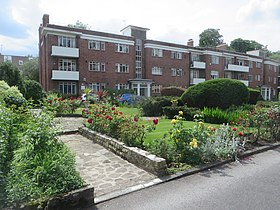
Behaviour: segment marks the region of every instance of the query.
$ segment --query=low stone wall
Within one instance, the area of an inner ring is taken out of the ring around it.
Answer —
[[[165,159],[156,156],[151,154],[148,152],[138,148],[134,147],[129,147],[124,144],[124,143],[117,140],[101,134],[84,127],[80,128],[79,129],[80,134],[89,139],[97,143],[121,157],[132,163],[140,168],[144,169],[145,170],[158,176],[161,176],[166,175],[167,169],[167,165]]]
[[[86,187],[76,190],[72,191],[68,193],[56,196],[47,201],[40,203],[42,204],[27,205],[23,205],[18,209],[25,210],[33,210],[37,209],[54,210],[66,209],[69,210],[79,209],[91,206],[95,205],[94,204],[94,188],[91,186],[86,186]]]

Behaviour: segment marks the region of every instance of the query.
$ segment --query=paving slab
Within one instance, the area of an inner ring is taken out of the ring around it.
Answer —
[[[149,173],[144,170],[139,168],[111,152],[107,150],[101,146],[82,136],[78,134],[71,134],[67,135],[61,135],[59,138],[75,153],[77,170],[79,171],[81,176],[83,177],[87,184],[91,184],[94,188],[96,198],[105,194],[110,193],[128,188],[136,185],[143,184],[150,181],[155,179],[157,177],[154,175]]]

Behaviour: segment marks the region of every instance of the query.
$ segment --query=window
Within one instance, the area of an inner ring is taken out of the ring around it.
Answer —
[[[59,67],[58,67],[60,71],[77,71],[76,66],[76,60],[66,59],[59,59]]]
[[[182,52],[172,51],[171,54],[171,58],[176,59],[182,59]]]
[[[232,76],[231,72],[225,72],[224,75],[225,78],[232,78]]]
[[[200,55],[196,54],[191,54],[191,61],[200,61]]]
[[[277,82],[277,78],[275,76],[274,78],[274,84],[278,83]]]
[[[129,46],[124,44],[116,44],[115,47],[115,51],[118,52],[125,53],[129,53]]]
[[[182,76],[182,69],[171,68],[171,76]]]
[[[161,67],[153,67],[152,70],[152,74],[155,75],[162,75],[163,72]]]
[[[219,64],[219,57],[217,56],[211,56],[211,63],[214,64]]]
[[[4,62],[12,62],[12,56],[6,55],[4,55]]]
[[[195,78],[199,78],[199,71],[197,70],[191,70],[190,75],[191,79]]]
[[[248,75],[248,79],[250,83],[251,82],[253,81],[253,76],[252,75]]]
[[[58,36],[58,46],[65,47],[75,48],[76,47],[75,44],[75,38],[62,36]]]
[[[245,63],[244,60],[237,60],[237,65],[244,66]]]
[[[105,72],[105,63],[103,63],[91,61],[90,63],[89,61],[89,71],[100,71]]]
[[[115,87],[117,90],[125,89],[129,89],[129,84],[116,84]]]
[[[275,65],[274,67],[274,71],[276,74],[277,70],[277,67]]]
[[[18,65],[23,65],[23,61],[21,60],[19,60],[18,63]]]
[[[232,58],[230,57],[226,57],[225,59],[226,65],[231,64],[232,64]]]
[[[99,50],[103,50],[104,52],[105,48],[105,42],[102,42],[93,40],[89,40],[88,43],[88,49]]]
[[[253,61],[249,61],[249,68],[253,68]]]
[[[154,49],[156,48],[152,49],[152,56],[157,57],[163,57],[163,50],[161,49]]]
[[[272,81],[272,77],[270,76],[268,76],[268,82],[271,82]]]
[[[219,78],[219,72],[217,71],[211,71],[211,79],[214,79]]]
[[[261,79],[260,75],[255,75],[255,79],[256,81],[260,81],[260,77]]]
[[[59,85],[59,91],[63,94],[69,94],[73,95],[77,94],[77,84],[74,82],[60,82]]]
[[[261,63],[260,62],[256,62],[256,68],[261,68]]]
[[[105,89],[106,87],[106,83],[89,83],[89,88],[94,91],[100,91]]]
[[[129,73],[129,65],[127,64],[116,64],[115,67],[116,68],[115,71],[121,73]]]
[[[158,85],[154,84],[156,85],[152,85],[152,92],[153,94],[157,94],[161,93],[162,85]]]

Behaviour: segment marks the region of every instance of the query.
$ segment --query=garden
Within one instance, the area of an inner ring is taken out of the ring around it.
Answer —
[[[58,140],[59,133],[54,124],[54,116],[72,115],[84,117],[83,127],[114,138],[128,146],[140,148],[165,159],[168,166],[168,172],[173,173],[188,168],[220,160],[237,159],[243,152],[249,149],[280,140],[280,102],[272,102],[260,101],[260,94],[258,90],[248,89],[242,82],[226,79],[214,79],[191,87],[185,90],[177,87],[170,87],[162,91],[162,95],[139,101],[135,104],[119,104],[117,94],[111,90],[97,92],[98,100],[87,100],[88,92],[85,99],[76,96],[68,97],[63,96],[58,93],[45,93],[39,88],[35,91],[37,98],[24,94],[15,86],[9,86],[5,81],[0,81],[0,110],[1,114],[0,127],[0,207],[9,206],[18,206],[24,203],[34,203],[49,199],[53,196],[83,187],[85,183],[75,169],[75,157],[63,143]],[[36,86],[32,83],[25,86]]]

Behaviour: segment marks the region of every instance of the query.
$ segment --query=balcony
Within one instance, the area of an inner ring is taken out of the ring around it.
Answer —
[[[51,56],[58,56],[67,57],[78,58],[79,56],[79,48],[62,47],[58,46],[52,46],[52,52]]]
[[[205,78],[194,78],[192,79],[191,80],[191,84],[193,85],[198,84],[205,81]]]
[[[75,81],[79,80],[79,71],[66,71],[52,70],[52,80],[66,80]]]
[[[193,61],[191,67],[191,68],[204,69],[206,68],[206,63],[205,62],[197,61]]]
[[[230,64],[228,64],[225,68],[225,70],[230,71],[245,72],[249,72],[249,66],[245,66]]]

